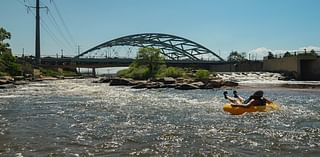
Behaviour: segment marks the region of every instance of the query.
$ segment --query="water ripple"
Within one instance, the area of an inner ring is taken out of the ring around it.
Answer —
[[[0,156],[258,156],[317,156],[320,152],[320,116],[319,97],[320,91],[316,90],[291,89],[281,88],[264,89],[267,96],[281,104],[281,110],[264,113],[253,113],[236,116],[232,116],[223,112],[222,105],[226,102],[221,96],[223,89],[182,91],[171,89],[139,90],[126,87],[112,87],[107,84],[92,84],[90,80],[58,80],[60,81],[41,82],[6,90],[0,93]],[[237,90],[245,97],[249,96],[255,89],[249,88],[241,88]]]

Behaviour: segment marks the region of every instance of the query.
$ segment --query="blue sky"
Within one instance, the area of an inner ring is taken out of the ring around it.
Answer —
[[[41,0],[43,6],[45,5],[49,7],[49,14],[43,9],[41,14],[43,23],[48,26],[47,30],[42,29],[42,45],[41,49],[43,55],[54,55],[63,49],[65,55],[76,55],[76,45],[80,45],[82,51],[86,50],[100,43],[122,36],[139,33],[152,32],[171,34],[187,38],[201,44],[217,53],[220,52],[221,56],[226,57],[233,50],[261,55],[265,54],[268,51],[279,53],[289,50],[297,50],[305,48],[320,50],[320,13],[319,9],[320,5],[320,0],[56,0],[52,3],[48,0]],[[34,54],[34,16],[30,10],[28,11],[24,5],[34,5],[34,0],[1,0],[0,11],[0,26],[3,27],[12,34],[12,38],[9,42],[13,50],[17,54],[21,54],[24,47],[26,54]],[[59,17],[59,13],[61,15],[67,28],[65,28]],[[54,4],[58,7],[59,12],[55,9]],[[55,20],[59,27],[56,27],[54,20]],[[56,28],[60,27],[60,31]]]

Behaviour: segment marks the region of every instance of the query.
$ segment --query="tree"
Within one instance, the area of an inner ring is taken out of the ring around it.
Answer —
[[[8,33],[2,26],[0,29],[0,54],[2,54],[4,52],[10,52],[9,46],[11,46],[7,43],[4,43],[4,40],[9,39],[11,39],[11,35],[9,31]]]
[[[267,55],[268,59],[274,59],[275,58],[273,53],[270,51],[268,53],[268,57]]]
[[[4,74],[5,73],[12,75],[21,75],[21,65],[16,63],[16,59],[13,55],[12,57],[11,51],[9,47],[10,46],[8,43],[4,43],[4,40],[12,38],[10,32],[8,32],[3,28],[1,26],[0,31],[0,72]]]
[[[229,61],[233,62],[231,61],[239,62],[247,60],[244,58],[246,57],[236,51],[232,51],[228,57],[228,61]]]
[[[165,65],[164,58],[161,56],[160,49],[159,49],[148,47],[144,48],[140,48],[138,52],[137,56],[135,60],[131,65],[130,63],[129,69],[122,70],[117,73],[118,76],[136,79],[147,79],[155,76],[161,68],[165,67]]]
[[[310,51],[310,55],[314,56],[318,56],[318,55],[314,49],[313,49],[311,50]]]
[[[284,55],[283,57],[288,57],[293,55],[291,53],[287,51]]]
[[[161,67],[161,66],[165,64],[164,59],[161,55],[161,53],[160,49],[158,49],[150,47],[146,47],[144,48],[140,48],[138,52],[138,54],[134,63],[134,66],[147,66],[148,70],[149,68],[150,75],[154,75]]]

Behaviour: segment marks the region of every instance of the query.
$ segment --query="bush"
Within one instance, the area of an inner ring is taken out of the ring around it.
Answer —
[[[157,77],[171,77],[175,78],[182,77],[185,75],[185,71],[181,68],[173,67],[169,67],[167,68],[163,68],[158,71]]]
[[[21,65],[13,62],[12,62],[8,64],[7,67],[8,68],[7,71],[11,76],[17,76],[22,74],[22,72]]]
[[[8,74],[4,72],[1,72],[0,70],[0,76],[7,76]]]
[[[119,77],[129,78],[129,75],[132,69],[131,68],[127,69],[120,70],[115,74]]]
[[[29,63],[25,63],[21,65],[21,68],[24,74],[32,74],[33,72],[33,68],[31,64]]]
[[[21,75],[22,72],[21,65],[16,63],[16,59],[15,57],[10,54],[12,53],[4,53],[0,55],[0,70],[2,73],[3,74],[7,73],[8,74],[13,76],[16,75]]]
[[[134,68],[131,72],[130,74],[131,78],[141,80],[148,79],[150,76],[150,72],[149,68],[144,66],[140,66],[139,68]]]
[[[210,73],[208,70],[197,70],[196,74],[195,75],[196,78],[201,80],[205,79],[209,79]]]
[[[138,66],[136,67],[131,67],[128,69],[121,70],[117,72],[117,76],[120,77],[130,78],[135,79],[141,80],[148,79],[150,76],[150,71],[148,67],[144,66]]]
[[[63,74],[55,70],[49,69],[40,68],[41,73],[46,76],[48,76],[55,77],[60,76]]]
[[[68,77],[69,76],[70,77],[74,76],[78,76],[78,74],[76,72],[67,70],[64,70],[63,72],[63,76]]]

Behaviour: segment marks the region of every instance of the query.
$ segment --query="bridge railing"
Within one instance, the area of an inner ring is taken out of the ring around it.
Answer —
[[[269,56],[265,56],[264,59],[264,60],[276,58],[282,58],[292,56],[300,56],[304,55],[315,56],[320,57],[320,51],[306,51],[298,50],[300,51],[296,51],[290,52],[288,51],[284,53],[276,54],[273,56],[273,58]]]

